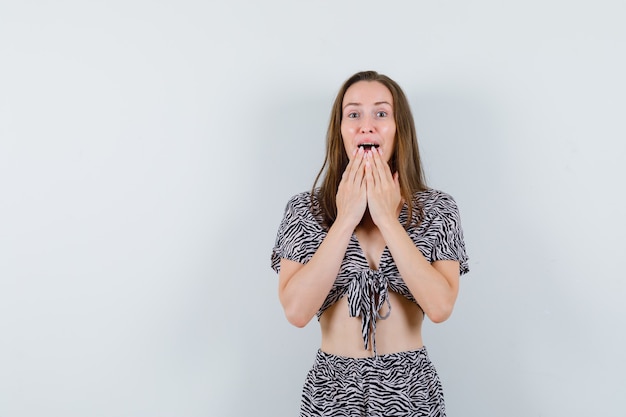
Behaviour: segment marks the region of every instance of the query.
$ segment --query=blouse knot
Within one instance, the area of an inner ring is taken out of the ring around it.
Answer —
[[[373,352],[376,356],[376,343],[375,339],[376,327],[376,321],[379,319],[386,319],[389,315],[391,311],[391,306],[388,295],[388,278],[379,270],[366,269],[358,272],[350,282],[347,293],[349,308],[349,315],[352,317],[361,317],[362,329],[362,334],[364,342],[364,348],[367,349],[369,345],[369,336],[371,331]],[[383,315],[380,314],[385,303],[387,306],[387,312]]]

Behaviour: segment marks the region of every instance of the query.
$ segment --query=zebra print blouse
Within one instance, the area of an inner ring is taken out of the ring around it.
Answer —
[[[364,348],[368,349],[370,332],[374,354],[376,351],[375,340],[376,320],[387,318],[391,311],[388,295],[389,290],[396,292],[417,303],[402,278],[387,247],[385,247],[377,271],[370,268],[354,233],[349,243],[337,277],[333,286],[317,314],[318,319],[325,310],[347,294],[350,317],[361,317]],[[423,208],[423,217],[418,227],[413,226],[408,228],[407,232],[420,251],[431,263],[437,260],[459,260],[461,276],[469,271],[468,258],[466,253],[458,208],[453,198],[444,192],[433,189],[429,189],[415,194],[415,208],[419,203]],[[310,192],[302,192],[292,197],[287,203],[271,256],[271,267],[278,273],[280,269],[280,259],[284,258],[304,264],[310,260],[326,236],[327,232],[313,213],[319,207],[316,195],[312,202],[314,206],[312,210]],[[407,218],[407,207],[405,203],[398,220],[405,225]],[[379,314],[385,303],[388,307],[385,315]],[[419,215],[416,207],[412,218],[417,219]]]

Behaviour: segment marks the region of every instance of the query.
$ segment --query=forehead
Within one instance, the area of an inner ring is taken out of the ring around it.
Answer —
[[[393,106],[393,98],[389,89],[381,83],[377,81],[358,81],[347,89],[343,99],[343,106],[351,104],[366,104],[381,103],[386,102]]]

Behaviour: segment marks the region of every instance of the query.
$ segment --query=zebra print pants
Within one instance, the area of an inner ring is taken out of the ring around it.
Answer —
[[[302,417],[445,417],[445,408],[441,384],[435,368],[427,354],[426,348],[422,346],[419,350],[388,354],[365,358],[351,358],[332,355],[318,350],[314,363],[306,378],[303,390],[300,415]]]

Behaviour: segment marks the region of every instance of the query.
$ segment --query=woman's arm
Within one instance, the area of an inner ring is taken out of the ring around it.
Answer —
[[[394,260],[399,272],[410,291],[427,316],[434,322],[438,323],[446,320],[451,314],[457,297],[459,284],[459,262],[448,260],[436,261],[431,264],[418,249],[399,221],[397,215],[397,211],[401,201],[399,181],[397,173],[392,175],[388,165],[382,158],[378,150],[373,150],[366,162],[365,176],[366,180],[368,197],[368,206],[374,222],[379,229]]]
[[[399,272],[411,293],[431,321],[438,323],[445,321],[451,315],[458,294],[459,284],[459,262],[451,260],[441,260],[430,263],[422,254],[397,218],[389,222],[378,225]]]
[[[367,203],[367,198],[364,177],[364,153],[363,148],[354,153],[343,174],[336,197],[337,211],[337,217],[317,251],[307,263],[303,264],[285,259],[281,259],[279,277],[279,298],[289,322],[296,326],[301,327],[305,326],[318,311],[330,291],[339,271],[348,245],[355,228],[363,217]]]
[[[287,318],[290,323],[298,327],[303,327],[309,322],[319,309],[330,291],[338,273],[354,228],[347,224],[342,225],[335,222],[329,231],[326,237],[312,258],[305,264],[282,258],[280,262],[279,283],[279,298]]]

